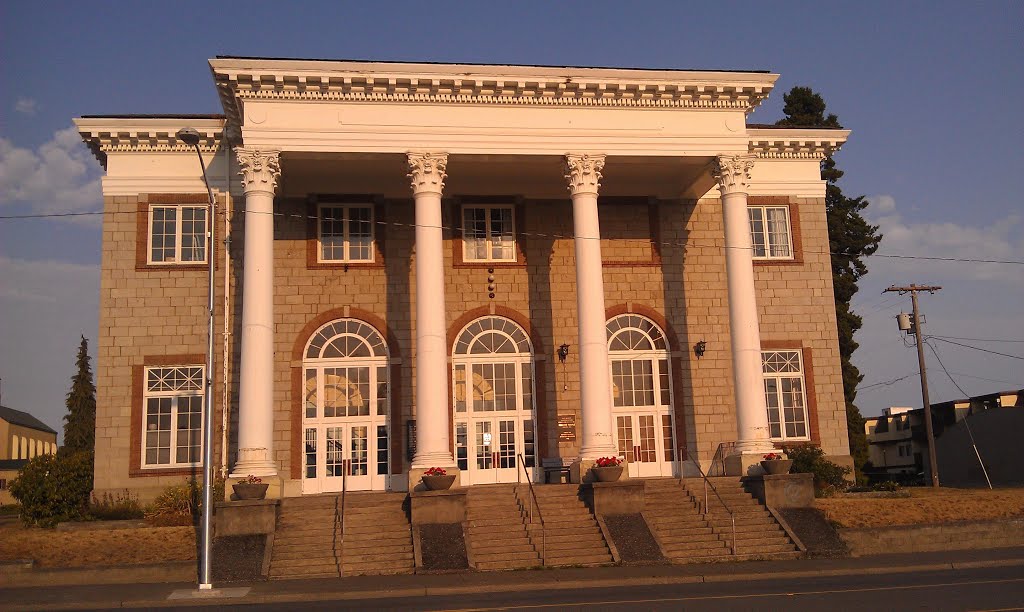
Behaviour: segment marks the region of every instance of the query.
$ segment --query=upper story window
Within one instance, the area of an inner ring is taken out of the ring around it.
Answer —
[[[514,207],[510,205],[468,205],[462,208],[463,224],[463,260],[469,262],[475,261],[484,262],[516,262],[514,215]]]
[[[155,205],[150,208],[149,227],[149,264],[194,264],[206,262],[207,214],[207,205]]]
[[[373,262],[374,221],[373,207],[369,205],[352,205],[322,204],[318,207],[318,262]]]
[[[748,206],[752,245],[754,258],[763,260],[782,259],[786,260],[793,259],[793,252],[789,208],[785,206]]]
[[[146,368],[144,403],[142,468],[197,466],[201,459],[202,421],[204,381],[204,366],[155,367]]]
[[[771,438],[777,440],[808,440],[809,436],[802,357],[801,350],[762,351],[762,359],[769,426]]]

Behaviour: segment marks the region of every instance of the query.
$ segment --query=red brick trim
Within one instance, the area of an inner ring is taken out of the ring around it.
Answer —
[[[683,401],[683,357],[675,358],[670,357],[670,375],[673,387],[672,399],[673,403],[672,408],[676,433],[676,449],[681,461],[688,457],[685,451],[686,435],[685,405]],[[643,304],[630,303],[616,305],[606,309],[606,320],[624,314],[637,314],[652,320],[665,333],[670,352],[682,352],[677,336],[665,317],[655,309]]]
[[[528,317],[517,311],[502,305],[496,305],[490,306],[484,306],[469,310],[455,320],[449,327],[447,335],[449,357],[452,356],[454,345],[460,332],[473,321],[479,318],[493,315],[508,318],[523,328],[531,342],[534,355],[546,355],[546,350],[542,340],[533,327]],[[542,363],[534,366],[534,384],[535,420],[536,424],[535,441],[539,457],[544,457],[547,450],[547,437],[548,426],[546,376]],[[452,367],[447,368],[448,390],[449,431],[454,431],[454,416]],[[453,454],[455,441],[452,436],[451,445]]]
[[[788,209],[788,215],[790,222],[790,230],[793,253],[793,259],[753,259],[754,266],[801,266],[804,262],[802,243],[802,237],[800,221],[800,207],[798,203],[792,201],[788,196],[754,196],[748,198],[748,205],[757,206],[785,205]]]
[[[131,399],[129,464],[128,473],[129,477],[143,477],[189,475],[198,475],[201,470],[199,466],[187,468],[141,468],[141,455],[143,451],[143,428],[145,407],[144,402],[145,368],[149,366],[204,365],[207,356],[200,354],[179,355],[144,356],[142,364],[132,365],[132,390]]]
[[[152,205],[193,204],[209,205],[208,193],[193,193],[191,194],[141,194],[137,206],[136,243],[136,261],[135,270],[140,271],[160,270],[179,271],[208,271],[208,264],[152,264],[148,262],[149,248],[149,213]],[[219,236],[215,236],[213,248],[214,265],[216,270],[220,247],[218,246]],[[219,207],[223,203],[223,198],[218,198],[217,203]],[[223,208],[219,208],[218,216],[223,217]],[[222,218],[217,227],[224,227]],[[222,228],[219,233],[223,232]]]
[[[805,399],[807,404],[809,441],[778,442],[775,446],[780,448],[784,445],[796,445],[805,444],[820,445],[820,439],[819,418],[816,397],[813,362],[813,352],[811,347],[804,346],[801,341],[761,341],[761,351],[780,350],[801,350],[804,370]]]
[[[381,195],[375,195],[342,194],[344,195],[314,195],[309,198],[305,208],[307,217],[306,256],[306,269],[325,269],[346,271],[350,269],[385,268],[384,256],[386,235],[385,206]],[[318,208],[319,204],[369,204],[373,209],[373,232],[374,262],[318,262],[319,248],[318,227],[319,217]]]
[[[446,225],[453,228],[451,241],[453,268],[492,268],[496,269],[507,268],[525,268],[527,264],[526,258],[524,230],[526,217],[526,207],[521,199],[503,196],[461,196],[447,201],[447,208],[449,212],[450,223]],[[514,262],[464,261],[463,225],[462,209],[464,205],[472,206],[473,204],[490,205],[504,205],[513,207],[516,258]]]
[[[661,232],[659,218],[659,202],[651,197],[648,201],[647,210],[650,240],[651,244],[651,256],[649,260],[626,261],[602,260],[602,267],[608,268],[625,267],[660,267],[662,263],[661,242]],[[633,197],[620,197],[614,196],[599,198],[599,205],[612,206],[633,203],[637,200]]]
[[[401,415],[402,394],[401,364],[395,362],[402,357],[401,346],[383,319],[372,313],[355,307],[348,307],[348,315],[345,314],[345,308],[335,308],[324,312],[308,322],[296,336],[291,355],[293,363],[303,361],[305,346],[312,334],[324,324],[337,319],[348,318],[361,320],[372,327],[386,339],[389,353],[390,429],[390,438],[389,442],[391,458],[390,467],[391,474],[401,474],[404,468],[404,456],[401,451],[403,438]],[[304,442],[302,429],[303,411],[303,379],[304,373],[302,367],[291,367],[291,418],[290,477],[297,480],[302,478],[302,450]]]

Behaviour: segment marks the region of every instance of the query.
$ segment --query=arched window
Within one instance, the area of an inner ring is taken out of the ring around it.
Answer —
[[[651,319],[635,314],[624,314],[611,318],[606,325],[612,386],[613,413],[615,418],[615,436],[619,453],[628,459],[632,476],[671,476],[674,457],[674,438],[670,353],[664,332]]]
[[[522,453],[527,469],[536,466],[533,352],[532,344],[523,328],[509,318],[491,315],[472,321],[458,335],[453,348],[453,400],[455,415],[456,460],[461,470],[468,470],[462,484],[514,481],[518,478],[516,456]]]
[[[18,436],[12,434],[10,455],[10,459],[19,459],[19,453]]]
[[[389,402],[388,349],[382,334],[371,325],[357,319],[346,318],[329,322],[318,329],[311,337],[304,352],[304,468],[303,491],[309,493],[340,490],[343,476],[347,477],[347,486],[354,489],[382,489],[386,487],[385,479],[389,471],[389,444],[388,425]]]
[[[29,455],[28,440],[23,436],[19,439],[21,440],[20,449],[20,459],[28,459]]]

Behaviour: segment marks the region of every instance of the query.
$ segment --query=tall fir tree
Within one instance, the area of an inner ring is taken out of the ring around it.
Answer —
[[[821,178],[826,181],[826,208],[842,373],[850,448],[858,474],[868,459],[868,446],[864,430],[864,419],[855,403],[857,386],[863,378],[857,367],[852,364],[851,358],[858,345],[853,336],[862,327],[862,318],[851,310],[851,300],[858,290],[857,281],[868,271],[863,259],[875,253],[882,238],[877,226],[870,225],[861,214],[868,204],[863,195],[853,198],[845,196],[837,183],[844,173],[838,169],[831,155],[821,162]],[[808,87],[795,87],[784,96],[785,105],[783,111],[786,117],[775,124],[781,126],[842,128],[835,114],[825,114],[826,104],[821,96]]]
[[[87,339],[82,335],[76,361],[77,371],[72,378],[72,385],[66,399],[67,413],[64,418],[64,450],[69,453],[85,451],[93,453],[95,441],[96,409],[95,389],[88,351]]]

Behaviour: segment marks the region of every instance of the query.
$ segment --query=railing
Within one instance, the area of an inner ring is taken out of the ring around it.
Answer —
[[[343,560],[345,532],[345,516],[347,485],[347,475],[350,468],[349,462],[347,460],[343,463],[342,478],[342,490],[340,498],[341,505],[339,514],[338,509],[336,504],[335,519],[336,526],[340,524],[340,536],[339,543],[340,555],[336,555],[336,560],[339,577],[343,577]]]
[[[724,462],[726,456],[730,455],[735,446],[735,442],[721,442],[716,449],[707,473],[709,477],[716,476],[726,476],[726,471]],[[720,473],[716,472],[716,465],[720,467]]]
[[[521,469],[517,471],[517,481],[521,484],[524,473],[529,487],[530,497],[529,520],[531,525],[533,524],[534,508],[541,527],[542,538],[541,563],[546,565],[546,526],[537,499],[531,478],[526,466],[523,454],[517,454],[518,464]]]
[[[736,531],[735,514],[721,496],[701,467],[698,461],[693,458],[684,446],[680,450],[695,466],[703,479],[704,489],[704,498],[702,510],[702,514],[707,517],[709,510],[709,505],[708,488],[709,486],[724,508],[729,514],[731,522],[732,534],[732,546],[731,548],[733,556],[737,554],[737,546]],[[680,485],[683,486],[683,477],[681,472],[680,477]],[[720,450],[723,445],[728,443],[723,443],[718,446]]]

